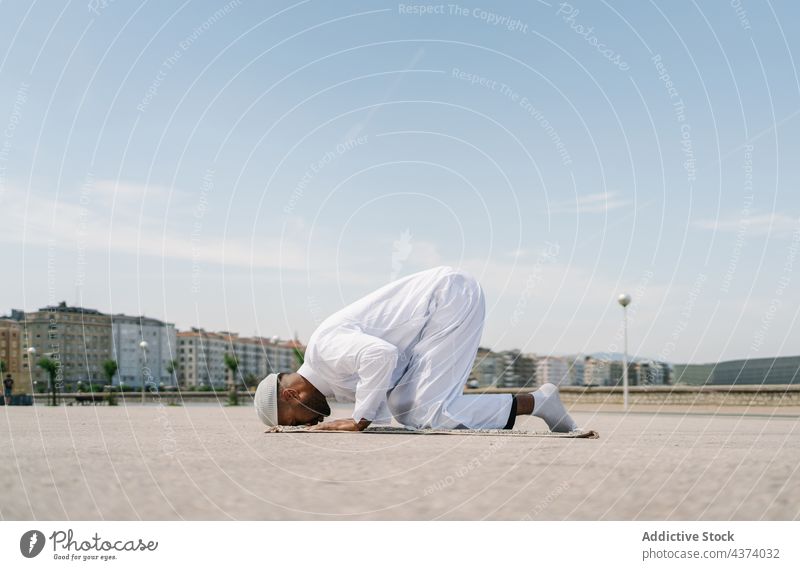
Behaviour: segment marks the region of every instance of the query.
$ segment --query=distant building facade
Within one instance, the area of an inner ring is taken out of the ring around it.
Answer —
[[[549,383],[555,384],[557,386],[568,385],[571,383],[569,373],[570,365],[566,358],[553,356],[544,356],[537,359],[536,364],[536,378],[538,385]]]
[[[224,387],[226,375],[224,356],[228,350],[227,343],[224,336],[217,333],[213,333],[197,328],[193,328],[189,331],[181,331],[177,333],[179,382],[184,387]]]
[[[225,332],[210,332],[197,328],[177,333],[177,357],[180,384],[186,387],[224,387],[230,380],[230,372],[225,363],[225,354],[236,358],[238,366],[236,383],[241,387],[243,381],[250,379],[262,379],[269,373],[296,371],[298,364],[294,350],[304,351],[303,345],[296,341],[283,341],[258,337],[240,337],[237,333]]]
[[[241,387],[242,381],[250,377],[264,378],[267,374],[268,366],[267,358],[262,343],[264,339],[256,338],[240,337],[234,333],[224,333],[227,338],[230,349],[229,348],[228,353],[236,358],[238,365],[236,384]],[[230,380],[230,371],[226,371],[226,382]]]
[[[622,361],[612,360],[610,363],[610,372],[609,385],[611,386],[622,385],[624,381],[624,367]],[[630,386],[635,386],[639,384],[638,368],[636,362],[628,362],[628,382]]]
[[[674,366],[673,372],[675,383],[698,385],[710,384],[717,385],[726,385],[795,384],[800,383],[800,355],[789,357],[762,358],[726,361],[714,364],[679,364]]]
[[[60,366],[56,382],[60,390],[68,390],[75,389],[78,382],[89,383],[104,383],[102,363],[112,358],[111,317],[96,310],[79,307],[70,307],[63,301],[59,305],[44,307],[35,312],[26,313],[22,322],[23,352],[33,346],[36,351],[35,360],[32,364],[25,357],[22,364],[22,372],[26,377],[30,370],[34,382],[39,386],[48,386],[49,380],[47,373],[36,365],[36,361],[44,357],[52,358]]]
[[[540,384],[538,358],[532,354],[522,353],[519,349],[496,352],[484,347],[479,346],[468,381],[476,381],[479,387],[518,388],[533,388]]]
[[[514,349],[497,353],[500,367],[498,371],[498,379],[497,386],[506,388],[517,387],[535,387],[537,382],[536,375],[536,360],[534,356],[525,354],[518,350]]]
[[[475,380],[479,387],[486,387],[495,386],[499,378],[498,367],[498,355],[489,349],[479,346],[476,356],[470,375],[469,380]]]
[[[637,362],[637,380],[639,385],[667,385],[671,383],[671,368],[669,364],[664,362],[649,360],[642,360]]]
[[[611,384],[611,365],[610,361],[591,357],[588,357],[585,362],[584,373],[584,384],[588,386],[607,386]]]
[[[569,385],[581,386],[585,384],[585,367],[586,359],[584,355],[576,355],[571,357],[567,357],[569,364],[568,375],[569,373]]]
[[[5,370],[0,375],[0,380],[5,379],[9,374],[14,382],[13,393],[31,393],[29,378],[22,375],[22,329],[19,322],[15,320],[2,318],[0,321],[0,360],[4,365]]]
[[[28,393],[49,388],[49,375],[37,365],[38,360],[47,356],[58,364],[56,382],[58,391],[74,391],[80,383],[105,384],[104,363],[112,359],[118,364],[112,383],[136,387],[151,381],[158,385],[171,386],[177,383],[189,387],[211,386],[223,388],[232,377],[224,359],[226,354],[235,357],[238,363],[237,382],[242,387],[242,380],[252,386],[271,372],[292,372],[300,366],[297,354],[305,352],[305,346],[297,340],[282,340],[278,338],[242,337],[232,332],[210,332],[197,328],[178,333],[173,324],[145,316],[109,315],[93,309],[69,306],[63,302],[31,312],[13,309],[9,317],[0,317],[0,358],[15,382],[14,393]],[[32,359],[28,352],[30,347],[36,350]],[[141,341],[147,341],[146,352],[141,347]]]
[[[263,338],[261,346],[265,353],[267,358],[267,373],[274,373],[296,371],[299,367],[299,363],[296,357],[295,350],[301,353],[305,353],[305,346],[297,340],[282,341],[276,338],[269,341]]]
[[[171,361],[175,359],[177,354],[177,339],[174,324],[147,317],[137,317],[118,314],[111,317],[112,328],[113,358],[117,362],[118,371],[113,381],[115,385],[122,384],[141,387],[143,382],[147,383],[152,382],[158,386],[163,385],[168,386],[175,385],[177,376],[169,371]],[[147,341],[147,349],[145,354],[140,345],[142,341]]]
[[[670,384],[671,374],[671,368],[668,363],[657,361],[641,359],[628,362],[628,381],[630,386],[665,385]],[[585,384],[599,386],[616,386],[622,384],[624,379],[624,366],[621,360],[592,357],[587,357],[585,363]]]

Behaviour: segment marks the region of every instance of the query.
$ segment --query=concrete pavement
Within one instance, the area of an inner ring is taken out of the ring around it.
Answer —
[[[548,519],[560,520],[679,519],[797,519],[800,515],[800,423],[796,410],[759,408],[727,412],[723,409],[695,410],[687,415],[673,407],[625,414],[613,407],[572,409],[579,425],[600,431],[600,440],[558,440],[525,438],[343,434],[264,434],[251,407],[226,408],[214,405],[174,407],[131,406],[113,407],[16,407],[0,409],[0,516],[4,519]],[[515,427],[539,430],[545,426],[538,418],[522,418]]]

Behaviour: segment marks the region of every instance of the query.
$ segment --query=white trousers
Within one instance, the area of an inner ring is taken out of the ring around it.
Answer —
[[[388,393],[388,408],[399,423],[414,428],[487,428],[498,429],[506,426],[511,412],[513,396],[504,394],[488,395],[464,395],[463,391],[473,365],[483,330],[485,315],[485,301],[483,292],[475,279],[465,274],[456,273],[447,277],[433,296],[430,306],[430,318],[421,333],[419,340],[410,351],[408,366],[396,385]]]

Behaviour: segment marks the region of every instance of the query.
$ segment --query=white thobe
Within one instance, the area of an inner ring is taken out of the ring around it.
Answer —
[[[353,419],[381,422],[387,419],[387,408],[399,423],[416,428],[504,428],[509,421],[513,398],[509,395],[486,395],[464,396],[463,389],[474,362],[484,325],[485,303],[483,291],[475,279],[466,273],[444,266],[411,275],[390,283],[328,317],[312,335],[306,348],[304,364],[297,371],[327,397],[334,397],[338,401],[355,402]]]

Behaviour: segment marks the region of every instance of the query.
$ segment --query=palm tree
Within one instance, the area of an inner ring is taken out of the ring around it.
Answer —
[[[229,405],[238,405],[238,393],[236,381],[236,376],[239,366],[237,358],[226,353],[224,357],[225,366],[229,369],[231,379],[229,383],[228,395]]]
[[[292,346],[293,353],[298,367],[302,366],[304,362],[304,352],[299,349],[298,347],[294,346],[293,348]]]
[[[48,357],[43,357],[38,360],[37,365],[48,373],[49,376],[52,400],[51,402],[53,406],[57,405],[56,396],[56,379],[59,371],[60,365],[58,362]]]

